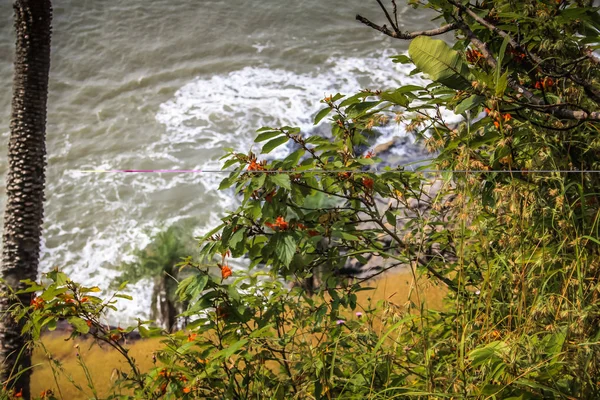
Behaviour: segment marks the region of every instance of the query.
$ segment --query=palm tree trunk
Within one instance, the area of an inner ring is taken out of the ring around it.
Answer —
[[[0,306],[0,362],[3,362],[0,378],[3,382],[31,365],[30,352],[24,348],[28,337],[21,335],[21,328],[8,311],[18,302],[29,305],[30,295],[21,295],[16,299],[7,295],[9,288],[15,290],[21,287],[20,280],[37,278],[43,213],[46,155],[45,141],[46,111],[48,91],[52,10],[51,0],[14,0],[16,41],[15,70],[12,102],[11,133],[9,144],[9,168],[7,180],[7,200],[5,212],[1,274],[6,283],[1,287]],[[26,399],[30,399],[29,384],[30,372],[26,371],[7,384]]]

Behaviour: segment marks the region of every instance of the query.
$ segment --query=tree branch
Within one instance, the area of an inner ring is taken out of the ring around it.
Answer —
[[[567,109],[560,105],[552,105],[546,104],[544,100],[536,96],[526,88],[519,84],[513,79],[509,77],[508,86],[524,97],[536,107],[531,107],[541,112],[553,115],[558,118],[576,120],[587,120],[600,121],[600,112],[575,111]],[[467,25],[461,20],[457,26],[462,30],[473,45],[481,52],[483,57],[491,68],[496,68],[497,62],[490,51],[487,45],[477,38]],[[538,106],[547,106],[541,111]],[[522,105],[527,107],[527,103]]]
[[[445,25],[439,28],[430,30],[423,31],[407,32],[403,32],[391,30],[385,25],[380,26],[372,22],[368,19],[362,16],[357,14],[356,16],[356,20],[361,21],[360,22],[393,38],[407,40],[413,39],[419,36],[435,36],[443,34],[453,30],[457,29],[458,25],[457,23],[453,23]]]
[[[494,33],[507,40],[511,47],[522,52],[528,56],[536,65],[545,70],[544,65],[544,60],[540,57],[524,48],[506,32],[500,29],[493,24],[487,21],[478,15],[468,7],[453,0],[448,0],[448,2],[456,7],[470,16],[476,21],[487,28]],[[595,102],[600,103],[600,93],[591,85],[584,80],[567,71],[566,76],[574,82],[584,88],[586,92]]]

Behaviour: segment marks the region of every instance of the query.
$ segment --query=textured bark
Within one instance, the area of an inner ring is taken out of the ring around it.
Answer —
[[[17,300],[7,295],[9,288],[15,290],[21,287],[20,279],[37,279],[43,212],[46,156],[45,138],[46,112],[49,73],[52,8],[50,0],[14,0],[16,40],[16,49],[9,147],[8,151],[9,167],[7,182],[7,201],[5,210],[1,274],[7,285],[1,286],[0,307],[0,360],[3,364],[0,376],[3,382],[14,376],[18,370],[28,368],[31,364],[30,352],[25,347],[28,337],[21,334],[21,328],[8,311],[18,302],[29,304],[30,295],[21,295]],[[6,385],[22,393],[24,399],[30,398],[29,387],[30,372],[24,372],[17,378]]]

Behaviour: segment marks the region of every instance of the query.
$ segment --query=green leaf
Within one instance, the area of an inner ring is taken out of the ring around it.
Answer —
[[[238,244],[238,243],[242,241],[244,237],[245,229],[241,228],[239,228],[229,239],[227,244],[229,248],[235,248]]]
[[[502,64],[506,49],[507,46],[509,41],[509,37],[507,36],[506,36],[503,41],[498,55],[498,60],[496,70],[496,81],[498,82],[500,77],[502,68]]]
[[[220,183],[219,190],[221,190],[226,189],[230,187],[237,181],[240,170],[236,170],[229,175],[230,176],[226,178]]]
[[[271,140],[264,145],[261,152],[263,154],[267,154],[277,147],[288,142],[288,140],[287,136],[284,136]]]
[[[394,91],[391,91],[383,92],[380,94],[380,98],[384,100],[388,101],[401,106],[406,107],[408,106],[409,102],[408,98],[398,89]]]
[[[47,273],[46,276],[51,280],[57,284],[55,285],[61,286],[65,285],[68,281],[68,278],[66,274],[56,269]]]
[[[347,107],[346,111],[347,117],[353,119],[359,117],[363,115],[368,111],[382,102],[380,101],[365,101],[359,103],[353,104]]]
[[[270,130],[259,134],[255,140],[256,143],[263,141],[279,136],[284,134],[282,131],[278,130]]]
[[[459,90],[463,90],[471,86],[470,74],[467,66],[463,62],[458,52],[451,49],[445,42],[424,36],[419,36],[411,42],[409,49],[409,53],[417,68],[426,74],[433,80],[453,89]]]
[[[385,212],[385,216],[387,221],[391,226],[396,227],[396,216],[389,210]]]
[[[84,320],[78,317],[70,317],[69,319],[68,317],[68,322],[74,327],[76,331],[83,334],[87,334],[89,332],[90,328]]]
[[[314,121],[314,125],[316,125],[325,117],[330,113],[332,109],[330,106],[319,111],[315,117]]]
[[[481,346],[471,351],[468,356],[472,361],[472,365],[476,367],[484,364],[489,361],[493,361],[501,359],[501,355],[508,351],[508,346],[505,342],[501,341],[495,341],[483,346]]]
[[[216,353],[213,358],[217,358],[222,357],[226,359],[230,357],[236,352],[242,348],[242,347],[248,343],[248,339],[243,339],[238,341],[230,346]]]
[[[477,95],[473,95],[468,98],[464,100],[459,104],[457,106],[454,111],[457,115],[463,114],[464,112],[472,109],[476,107],[484,102],[486,98],[483,96]]]
[[[402,54],[400,55],[392,56],[391,58],[394,63],[408,64],[413,62],[412,61],[407,55]]]
[[[291,190],[291,184],[290,180],[289,175],[285,174],[279,174],[271,176],[268,178],[275,184],[288,190]]]
[[[284,164],[288,164],[295,167],[299,164],[301,157],[305,154],[305,150],[303,149],[298,149],[289,155],[283,160]]]
[[[280,237],[275,248],[275,252],[280,262],[287,267],[291,262],[296,251],[296,243],[294,239],[291,235],[288,234]]]
[[[505,73],[500,76],[496,84],[496,96],[501,97],[504,93],[507,87],[508,81],[508,75],[509,71],[507,70]]]
[[[208,275],[204,274],[198,274],[187,278],[181,281],[176,291],[176,295],[178,295],[181,302],[187,298],[192,299],[200,295],[206,286],[209,280]]]
[[[346,240],[353,241],[358,241],[359,239],[357,236],[350,234],[344,231],[334,231],[333,233],[332,231],[332,236],[337,237],[339,237]]]

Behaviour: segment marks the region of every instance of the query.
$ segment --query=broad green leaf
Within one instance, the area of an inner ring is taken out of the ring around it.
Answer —
[[[240,170],[235,170],[237,171],[234,171],[226,178],[220,183],[219,190],[221,190],[226,189],[230,187],[237,181]]]
[[[271,176],[268,178],[275,184],[288,190],[291,190],[291,184],[290,180],[289,175],[285,174],[279,174]]]
[[[255,140],[256,143],[263,141],[268,140],[273,138],[284,134],[282,131],[278,130],[270,130],[259,134]]]
[[[477,95],[473,95],[468,98],[464,100],[459,104],[457,106],[454,111],[457,115],[463,114],[464,112],[472,109],[476,107],[484,102],[486,98],[483,96]]]
[[[280,236],[275,249],[275,252],[280,262],[286,266],[289,266],[296,251],[296,243],[291,235],[287,234],[287,235],[281,237]]]
[[[417,68],[426,74],[433,80],[453,89],[459,90],[463,90],[471,86],[470,74],[467,66],[463,62],[458,52],[454,51],[443,41],[424,36],[419,36],[411,42],[409,49],[409,53]]]
[[[314,125],[316,125],[325,117],[330,113],[332,109],[331,107],[327,107],[318,112],[314,120]]]
[[[53,281],[59,286],[65,285],[68,281],[68,278],[66,274],[56,269],[47,273],[46,275],[49,279]]]
[[[350,105],[346,110],[348,118],[356,118],[363,115],[368,111],[382,102],[380,101],[366,101]]]
[[[382,92],[380,96],[381,99],[388,101],[401,106],[406,107],[408,106],[409,102],[408,98],[404,95],[398,90],[394,91],[392,91]]]
[[[68,322],[74,327],[76,331],[80,333],[85,334],[89,332],[90,328],[87,324],[86,321],[78,317],[70,317],[69,319],[68,317]]]
[[[262,149],[261,153],[266,154],[270,152],[277,147],[288,142],[288,140],[287,136],[283,136],[271,140],[264,145]]]
[[[186,299],[192,299],[200,295],[203,290],[208,282],[209,277],[205,274],[199,274],[186,278],[181,281],[176,291],[176,294],[179,298],[182,301]]]
[[[245,231],[246,230],[242,228],[238,228],[235,232],[229,239],[227,244],[230,249],[234,248],[237,246],[239,242],[243,240]]]

